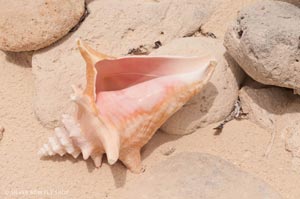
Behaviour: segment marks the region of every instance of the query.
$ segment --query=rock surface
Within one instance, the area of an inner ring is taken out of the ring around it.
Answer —
[[[177,37],[181,37],[198,29],[200,25],[204,23],[221,0],[206,1],[202,0],[184,0],[148,1],[142,2],[139,0],[113,0],[109,1],[92,1],[88,3],[89,15],[81,25],[78,30],[68,37],[61,40],[52,46],[34,53],[32,62],[35,79],[36,90],[34,100],[35,112],[42,123],[48,126],[55,126],[62,113],[67,112],[70,107],[69,96],[71,92],[70,84],[84,84],[85,68],[85,64],[78,51],[75,40],[80,37],[97,50],[106,54],[117,56],[124,55],[128,53],[130,49],[137,48],[141,45],[146,46],[150,52],[156,41],[160,41],[163,45],[168,42]]]
[[[0,0],[0,6],[1,15],[0,20],[0,49],[7,51],[27,51],[36,50],[47,46],[53,43],[68,33],[72,27],[74,27],[79,21],[85,10],[84,0],[40,0],[35,1],[27,0],[16,0],[12,1]]]
[[[241,101],[241,105],[245,113],[247,113],[247,117],[253,122],[265,129],[271,130],[275,130],[276,128],[275,126],[279,117],[284,113],[290,100],[289,99],[293,95],[290,90],[273,86],[269,86],[263,85],[252,80],[248,79],[243,87],[239,92],[239,97]]]
[[[216,58],[218,64],[209,82],[199,95],[196,96],[192,99],[163,125],[161,129],[170,134],[175,134],[182,135],[192,133],[198,128],[203,127],[207,125],[224,119],[231,112],[238,95],[239,86],[244,76],[243,72],[232,58],[226,54],[225,49],[220,41],[209,38],[201,37],[194,37],[192,38],[185,38],[177,39],[151,53],[153,55],[176,55],[197,56],[201,56],[202,52],[211,52]]]
[[[291,4],[279,1],[262,1],[249,8],[242,10],[234,24],[228,30],[226,34],[224,43],[228,51],[244,70],[250,76],[257,81],[269,85],[273,85],[295,89],[300,89],[300,83],[300,9]]]
[[[300,96],[293,94],[292,90],[272,86],[268,86],[262,85],[258,83],[253,83],[253,81],[248,81],[244,87],[240,90],[239,95],[244,112],[248,113],[248,117],[251,121],[264,128],[271,132],[276,133],[276,136],[280,136],[286,143],[286,149],[291,152],[294,158],[300,158]]]
[[[286,145],[285,146],[287,150],[291,152],[294,158],[300,158],[300,105],[300,96],[298,95],[294,95],[288,98],[290,99],[289,103],[286,108],[285,111],[279,118],[276,125],[277,127],[277,132],[280,132],[281,136],[285,141]]]
[[[295,5],[299,7],[300,7],[300,1],[298,0],[280,0],[278,1],[282,1],[290,3]]]
[[[163,198],[174,199],[180,199],[184,198],[195,199],[226,199],[230,198],[249,199],[257,198],[262,199],[278,199],[282,197],[277,193],[268,185],[261,180],[256,178],[245,172],[240,170],[230,163],[215,156],[206,154],[185,152],[173,156],[166,160],[159,163],[156,167],[149,170],[140,178],[136,181],[131,183],[124,191],[122,195],[123,199],[136,198],[137,195],[141,199],[159,199]]]
[[[204,24],[201,28],[202,32],[205,33],[212,33],[218,38],[216,39],[221,39],[223,40],[225,33],[228,27],[231,23],[237,16],[238,11],[260,0],[239,0],[241,1],[233,0],[227,0],[222,2],[216,9],[213,14],[209,19],[207,23]]]

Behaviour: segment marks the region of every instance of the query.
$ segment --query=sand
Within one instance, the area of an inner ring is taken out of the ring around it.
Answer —
[[[17,198],[42,198],[53,198],[112,198],[116,190],[126,186],[126,183],[143,176],[129,173],[121,163],[111,166],[104,162],[102,168],[95,169],[91,160],[85,161],[80,157],[77,161],[70,157],[56,157],[46,160],[40,160],[37,155],[37,150],[51,134],[52,130],[43,128],[36,119],[32,108],[33,80],[31,68],[13,64],[5,65],[1,64],[0,73],[1,82],[0,87],[0,123],[5,129],[3,138],[0,142],[0,198],[6,199]],[[221,135],[215,136],[213,128],[216,124],[200,129],[196,133],[182,137],[169,135],[158,132],[142,151],[143,162],[147,167],[151,167],[168,156],[162,154],[170,148],[175,148],[174,154],[183,151],[195,151],[209,153],[223,158],[233,163],[242,169],[266,181],[285,198],[297,198],[300,194],[298,186],[300,182],[300,170],[293,168],[291,154],[284,149],[284,142],[277,136],[272,150],[268,158],[263,156],[270,138],[270,133],[245,120],[246,121],[234,121],[227,124]]]
[[[0,125],[5,128],[3,138],[0,142],[0,199],[25,198],[59,198],[68,199],[81,198],[85,199],[114,198],[121,198],[117,191],[125,187],[127,183],[143,176],[130,173],[120,162],[110,167],[105,160],[102,168],[96,169],[91,160],[84,161],[81,156],[76,160],[69,156],[65,157],[57,157],[41,160],[37,155],[37,151],[52,133],[52,129],[47,129],[40,125],[35,116],[33,110],[32,98],[34,90],[33,77],[28,63],[12,63],[17,57],[13,54],[6,55],[2,53],[0,57]],[[271,137],[270,133],[260,128],[247,120],[242,121],[233,121],[227,124],[224,130],[220,135],[216,136],[213,129],[217,124],[211,125],[187,136],[173,136],[158,132],[145,147],[142,154],[144,164],[148,169],[169,156],[164,155],[171,149],[175,151],[171,155],[184,151],[193,151],[209,153],[225,159],[234,164],[241,169],[254,175],[264,180],[269,184],[285,198],[296,199],[300,194],[300,169],[293,165],[291,154],[285,150],[284,141],[280,139],[280,135],[276,136],[274,145],[268,157],[263,156]],[[224,27],[217,29],[207,24],[207,30],[216,30],[222,39]],[[222,16],[219,12],[217,10],[218,16]],[[217,15],[214,20],[218,22]]]

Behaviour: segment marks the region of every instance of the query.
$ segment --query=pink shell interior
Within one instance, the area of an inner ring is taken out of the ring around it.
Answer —
[[[172,57],[153,57],[150,59],[143,56],[137,57],[127,57],[111,60],[108,59],[97,62],[96,67],[97,72],[96,85],[96,93],[103,91],[110,91],[123,89],[137,84],[143,82],[156,78],[164,76],[171,75],[186,73],[192,72],[199,69],[199,64],[200,66],[203,61],[203,65],[208,59],[196,57],[194,58]]]

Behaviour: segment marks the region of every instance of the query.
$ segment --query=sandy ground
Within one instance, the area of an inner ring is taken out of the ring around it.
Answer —
[[[13,55],[7,56],[0,52],[0,123],[5,129],[3,138],[0,142],[0,199],[25,198],[39,198],[68,199],[81,198],[85,199],[114,198],[119,198],[117,190],[125,187],[127,183],[143,176],[131,174],[119,163],[111,167],[105,162],[101,169],[95,169],[91,160],[85,161],[81,157],[76,160],[70,157],[56,157],[46,160],[40,160],[36,152],[52,133],[52,130],[43,128],[37,121],[33,112],[32,98],[34,89],[33,78],[30,67],[25,63],[9,63],[17,58]],[[300,182],[300,169],[293,166],[291,154],[284,149],[284,142],[277,136],[272,150],[268,158],[263,156],[271,137],[269,133],[246,120],[244,121],[234,121],[229,123],[219,136],[214,135],[213,125],[200,129],[195,133],[184,137],[173,136],[158,132],[145,147],[142,154],[144,164],[149,168],[168,157],[162,154],[172,148],[176,149],[173,154],[183,151],[195,151],[209,153],[223,158],[233,163],[242,169],[266,181],[285,198],[295,199],[299,198],[300,190],[298,186]],[[228,11],[220,9],[210,23],[206,25],[205,30],[215,32],[221,39],[226,28],[225,25],[216,26],[223,23],[219,19],[225,16],[229,18],[233,17]],[[228,0],[228,4],[222,7],[230,9],[236,7],[238,1]],[[245,0],[247,3],[254,0]]]
[[[77,161],[70,157],[57,157],[46,160],[40,160],[36,153],[39,147],[46,141],[47,137],[51,135],[52,131],[44,128],[38,123],[34,115],[32,106],[33,80],[30,67],[24,67],[24,64],[0,64],[0,125],[5,126],[4,138],[0,141],[0,199],[25,198],[79,198],[121,198],[115,195],[116,190],[126,186],[126,183],[143,176],[129,173],[120,163],[110,167],[106,163],[99,169],[95,169],[91,160],[83,161],[81,156]],[[215,136],[212,129],[215,125],[204,128],[191,135],[181,137],[168,135],[163,133],[157,133],[144,149],[143,154],[144,164],[149,168],[167,157],[162,153],[170,148],[175,148],[174,154],[183,151],[194,151],[210,153],[223,158],[233,163],[242,169],[266,181],[286,198],[296,199],[300,194],[300,172],[292,166],[290,153],[284,151],[284,143],[278,136],[269,157],[263,156],[271,135],[248,121],[233,121],[227,125],[222,134]]]

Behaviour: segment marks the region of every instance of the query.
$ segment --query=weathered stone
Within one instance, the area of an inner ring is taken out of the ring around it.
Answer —
[[[200,94],[191,99],[187,104],[176,113],[162,126],[162,130],[168,133],[181,135],[194,132],[198,128],[203,127],[207,125],[224,119],[231,112],[238,95],[239,85],[243,79],[244,75],[243,71],[238,66],[235,62],[225,51],[225,49],[220,41],[209,38],[202,37],[200,38],[194,37],[192,38],[185,38],[177,39],[153,52],[152,55],[176,55],[197,56],[201,56],[201,54],[208,52],[212,53],[216,58],[218,64],[211,79],[204,89],[202,90]]]
[[[278,1],[282,1],[293,4],[299,7],[300,7],[300,1],[298,0],[280,0]]]
[[[238,11],[260,0],[227,0],[222,2],[216,9],[213,15],[209,18],[208,22],[204,24],[201,28],[201,31],[205,33],[212,33],[219,39],[223,39],[226,31],[228,27],[235,18],[237,17]]]
[[[271,86],[266,86],[249,79],[246,81],[245,85],[239,92],[239,96],[243,110],[247,115],[250,120],[263,128],[270,130],[275,130],[277,121],[279,116],[285,111],[289,102],[289,98],[292,94],[290,90],[285,90],[287,89]]]
[[[244,70],[250,76],[257,81],[269,85],[273,85],[295,89],[300,89],[300,83],[300,9],[293,5],[285,2],[275,1],[262,1],[248,8],[242,10],[234,24],[228,30],[225,36],[225,40],[224,44],[228,51]]]
[[[292,133],[290,129],[288,129],[289,133],[286,141],[286,149],[292,153],[293,157],[296,157],[300,158],[300,138],[299,127],[296,129],[299,131],[293,131]]]
[[[241,101],[241,105],[244,111],[248,114],[248,118],[253,122],[262,127],[279,136],[285,141],[286,145],[286,150],[290,151],[295,158],[300,158],[300,96],[293,94],[292,90],[288,89],[271,86],[268,86],[252,82],[254,81],[248,81],[244,87],[240,90],[239,95]]]
[[[112,0],[108,1],[91,1],[88,6],[90,13],[78,30],[68,37],[61,40],[49,48],[38,51],[33,56],[33,71],[35,78],[36,92],[34,100],[35,112],[42,123],[48,126],[55,126],[62,113],[68,111],[70,106],[69,97],[71,91],[70,84],[84,84],[85,64],[77,49],[75,40],[80,37],[99,51],[108,54],[116,56],[124,55],[143,44],[150,52],[156,41],[160,41],[163,45],[168,42],[177,37],[181,37],[198,29],[200,25],[204,23],[217,5],[220,0],[207,1],[201,0],[176,0],[154,1],[126,0]]]
[[[289,98],[290,99],[289,103],[284,112],[279,118],[277,124],[276,123],[277,128],[277,132],[280,132],[281,136],[285,141],[286,145],[286,149],[292,153],[293,157],[300,158],[300,105],[300,96],[296,95],[294,95]]]
[[[84,0],[63,0],[65,1],[57,0],[37,0],[33,1],[29,0],[16,0],[12,1],[0,0],[0,10],[1,14],[0,21],[0,49],[7,51],[27,51],[36,50],[47,46],[53,43],[68,33],[72,27],[74,27],[79,21],[84,12]]]
[[[188,198],[191,199],[226,199],[230,198],[249,199],[257,198],[262,199],[278,199],[282,197],[267,184],[261,180],[256,178],[245,172],[240,170],[230,163],[215,156],[207,154],[185,152],[172,156],[166,160],[161,162],[155,167],[146,171],[146,173],[142,177],[128,185],[122,192],[122,198],[127,199],[131,198],[150,199],[163,199],[161,198],[176,199]]]

